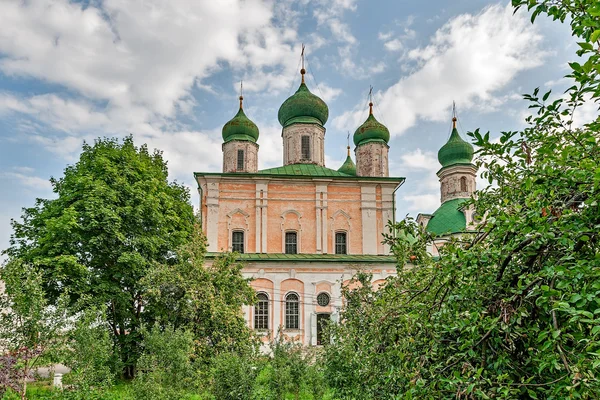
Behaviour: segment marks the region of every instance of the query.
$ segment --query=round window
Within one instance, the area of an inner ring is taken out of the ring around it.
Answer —
[[[326,293],[320,293],[317,297],[317,301],[318,305],[323,307],[329,305],[330,300],[330,296]]]

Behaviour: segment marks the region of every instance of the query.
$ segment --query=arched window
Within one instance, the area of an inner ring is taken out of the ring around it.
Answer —
[[[293,293],[289,293],[285,298],[285,329],[299,329],[299,298],[297,294]]]
[[[347,254],[347,236],[346,232],[336,232],[335,235],[335,254]]]
[[[240,253],[244,253],[244,231],[236,231],[232,232],[232,251]]]
[[[306,135],[301,137],[301,158],[304,160],[310,160],[311,158],[310,143],[310,137]]]
[[[254,326],[255,329],[267,330],[269,326],[269,300],[267,294],[263,293],[259,293],[257,296],[258,300],[255,307]]]
[[[285,233],[285,253],[288,254],[297,254],[298,250],[297,239],[297,233],[292,231]]]
[[[238,149],[237,152],[237,170],[244,170],[245,159],[244,154],[244,150],[240,149]]]
[[[460,180],[460,188],[461,192],[466,192],[467,190],[467,182],[466,177],[461,177]]]

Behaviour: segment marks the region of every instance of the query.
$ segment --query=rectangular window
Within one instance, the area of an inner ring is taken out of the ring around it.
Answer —
[[[347,254],[347,236],[345,232],[336,232],[335,235],[335,254]]]
[[[240,253],[244,253],[244,232],[242,231],[234,231],[232,234],[232,251]]]
[[[288,254],[297,254],[297,233],[295,232],[286,232],[285,235],[285,253]]]
[[[244,154],[244,150],[238,149],[237,154],[237,170],[244,170],[245,168],[244,163],[245,165]]]
[[[302,136],[301,139],[301,155],[303,160],[310,160],[311,158],[310,143],[310,137],[308,136]]]
[[[299,298],[295,293],[291,293],[286,296],[285,309],[285,329],[299,329]]]
[[[269,301],[267,295],[263,293],[259,293],[257,296],[257,302],[255,307],[254,326],[255,329],[264,330],[268,329],[269,311]]]

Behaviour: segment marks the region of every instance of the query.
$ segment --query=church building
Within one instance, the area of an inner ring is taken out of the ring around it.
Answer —
[[[390,135],[388,129],[374,117],[373,103],[369,103],[369,116],[353,135],[356,164],[352,160],[349,147],[346,161],[337,170],[325,167],[324,142],[329,111],[324,101],[309,91],[304,79],[305,71],[302,67],[300,87],[281,106],[277,115],[282,128],[283,152],[283,166],[258,171],[259,144],[259,129],[244,113],[242,95],[237,114],[223,126],[223,172],[195,172],[195,178],[199,187],[202,225],[208,242],[207,263],[211,262],[223,251],[237,251],[245,265],[243,275],[253,279],[250,284],[257,291],[257,305],[243,307],[248,325],[262,335],[265,342],[271,340],[280,330],[286,338],[307,345],[320,345],[323,341],[322,327],[331,320],[336,320],[343,302],[341,290],[358,270],[372,272],[374,288],[385,282],[386,277],[396,274],[396,261],[388,246],[382,242],[388,221],[395,221],[395,194],[406,179],[389,176],[388,157]],[[454,128],[449,141],[440,151],[442,194],[442,206],[432,215],[419,215],[421,223],[437,233],[452,233],[466,228],[469,218],[459,205],[475,190],[475,169],[471,162],[473,150],[468,151]]]

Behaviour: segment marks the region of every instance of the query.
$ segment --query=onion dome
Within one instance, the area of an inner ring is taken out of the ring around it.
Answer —
[[[472,145],[461,138],[456,127],[456,116],[453,119],[453,130],[446,144],[442,146],[438,153],[438,159],[443,168],[455,164],[470,164],[473,158],[474,150]]]
[[[242,106],[243,96],[239,96],[240,106],[238,113],[229,121],[225,124],[222,130],[222,136],[225,143],[233,140],[250,141],[256,143],[259,136],[259,129],[245,114]]]
[[[301,84],[297,91],[290,97],[284,101],[279,110],[278,117],[280,124],[284,127],[288,126],[294,123],[315,123],[323,126],[328,119],[329,113],[326,103],[320,98],[310,92],[304,81],[305,68],[301,68],[302,80]]]
[[[345,161],[342,165],[337,171],[348,175],[356,176],[356,167],[350,155],[350,145],[346,148],[348,149],[348,153],[347,157]]]
[[[369,102],[369,115],[367,119],[354,133],[353,140],[356,146],[369,142],[378,141],[387,144],[390,138],[389,130],[384,125],[377,121],[373,115],[373,103]]]

